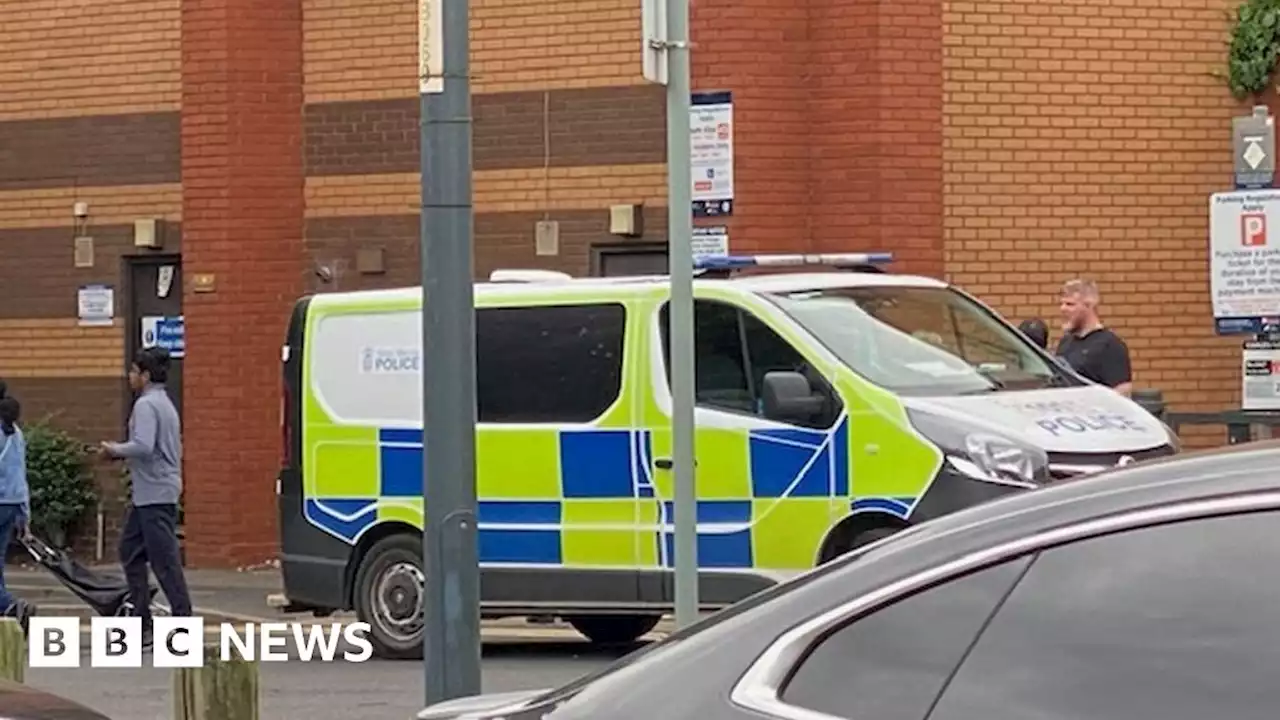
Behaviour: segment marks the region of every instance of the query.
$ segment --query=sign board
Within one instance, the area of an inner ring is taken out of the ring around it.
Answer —
[[[641,15],[642,23],[641,44],[643,77],[650,83],[664,85],[668,84],[668,68],[665,44],[667,39],[666,0],[641,0]]]
[[[80,326],[109,326],[113,324],[114,316],[114,292],[112,287],[106,285],[94,284],[80,287],[78,293],[78,317]]]
[[[727,256],[729,252],[729,244],[727,228],[723,226],[693,227],[692,244],[692,254],[695,259],[704,257]]]
[[[183,358],[185,354],[185,331],[184,316],[144,316],[141,320],[141,348],[161,347],[167,350],[173,359]]]
[[[693,211],[695,217],[706,217],[731,215],[734,196],[733,172],[734,164],[733,110],[731,93],[726,92],[698,93],[692,96],[690,110],[692,191]]]
[[[1242,410],[1280,410],[1280,343],[1270,342],[1246,342],[1244,346],[1242,361]]]
[[[442,0],[418,0],[419,28],[419,93],[424,94],[438,94],[444,91]]]
[[[1280,313],[1280,189],[1216,193],[1210,199],[1210,262],[1212,306],[1217,334],[1258,334],[1265,324],[1273,324]]]
[[[1237,189],[1270,187],[1274,179],[1275,171],[1275,140],[1274,119],[1269,115],[1266,106],[1256,106],[1251,115],[1234,117],[1232,123],[1235,185]]]

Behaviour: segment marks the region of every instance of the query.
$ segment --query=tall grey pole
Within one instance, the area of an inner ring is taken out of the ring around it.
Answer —
[[[421,97],[421,155],[422,181],[421,248],[423,298],[421,367],[423,381],[424,457],[424,667],[427,704],[480,693],[480,631],[475,469],[475,434],[476,414],[472,236],[473,232],[468,0],[442,0],[442,17],[429,19],[440,24],[444,48],[428,47],[428,52],[442,52],[443,88],[423,86]]]
[[[670,322],[673,410],[673,442],[675,553],[675,611],[677,627],[685,627],[698,619],[698,580],[696,542],[696,496],[694,470],[694,341],[691,171],[690,126],[691,98],[689,28],[689,0],[666,0],[668,82],[667,87],[667,148],[670,266]]]

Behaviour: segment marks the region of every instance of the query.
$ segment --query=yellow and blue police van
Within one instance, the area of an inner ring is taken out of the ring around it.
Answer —
[[[837,254],[817,256],[735,256],[701,259],[695,280],[695,481],[700,603],[715,610],[855,548],[923,521],[988,499],[1179,450],[1175,434],[1134,401],[1072,373],[982,302],[943,280],[883,272],[887,254]],[[668,277],[573,278],[557,273],[508,271],[475,286],[478,540],[483,616],[559,616],[594,642],[627,642],[646,634],[673,606],[672,397],[669,382]],[[283,349],[283,462],[277,483],[285,592],[290,609],[320,614],[351,610],[370,625],[376,653],[391,658],[421,657],[423,640],[423,454],[421,289],[413,288],[313,294],[296,302]]]

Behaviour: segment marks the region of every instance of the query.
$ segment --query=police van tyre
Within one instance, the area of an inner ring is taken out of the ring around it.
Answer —
[[[416,535],[396,534],[379,540],[366,553],[357,571],[353,591],[353,604],[359,620],[370,625],[370,641],[377,656],[389,659],[422,659],[425,623],[421,611],[425,582],[421,541]]]
[[[893,535],[900,531],[901,528],[891,527],[876,527],[859,534],[854,539],[847,551],[854,550]]]
[[[661,615],[584,615],[565,617],[566,621],[580,633],[594,643],[604,645],[622,645],[634,643],[638,639],[653,630],[661,619]]]

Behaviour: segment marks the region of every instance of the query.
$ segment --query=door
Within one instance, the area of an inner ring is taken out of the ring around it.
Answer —
[[[669,260],[666,244],[659,245],[637,245],[597,246],[593,248],[592,268],[593,275],[607,277],[667,275],[669,271]]]
[[[126,332],[124,367],[127,369],[137,351],[143,347],[162,346],[169,350],[171,358],[167,389],[181,417],[183,405],[183,362],[185,347],[182,302],[183,289],[180,257],[175,256],[128,258],[130,299],[129,325]],[[125,408],[132,406],[132,396]]]
[[[699,299],[695,303],[695,440],[700,598],[710,604],[731,603],[772,583],[761,579],[812,569],[837,504],[847,495],[848,458],[843,407],[828,380],[813,369],[812,360],[751,311],[723,301]],[[830,397],[829,407],[813,423],[802,426],[765,419],[762,400],[763,377],[774,370],[806,373],[814,387]],[[654,498],[662,534],[658,567],[674,568],[674,473],[654,470]],[[654,427],[653,461],[670,458],[670,374],[665,361],[652,380],[661,408]],[[669,359],[668,306],[658,314],[665,360]],[[670,576],[664,579],[664,596],[674,597]]]

